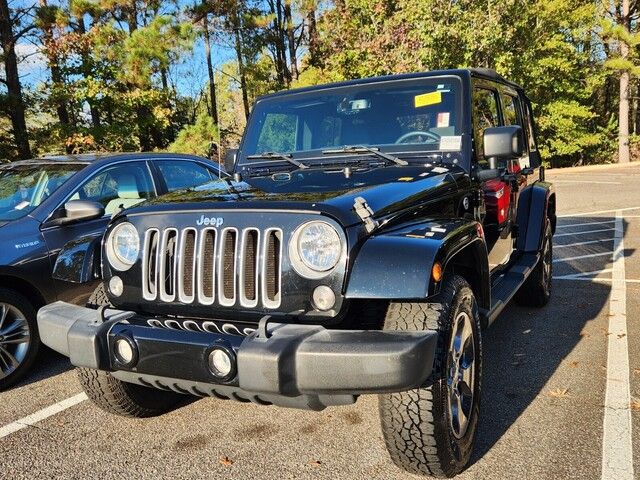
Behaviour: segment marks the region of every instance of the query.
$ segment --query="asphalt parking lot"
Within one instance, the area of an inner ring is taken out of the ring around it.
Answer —
[[[482,414],[475,454],[467,471],[458,478],[473,479],[612,478],[639,478],[640,467],[640,165],[547,172],[557,187],[559,223],[554,242],[554,292],[549,306],[540,310],[510,306],[484,335],[485,364]],[[145,420],[130,420],[107,415],[86,400],[67,360],[48,351],[31,376],[14,389],[0,394],[0,478],[186,478],[285,479],[292,478],[389,479],[412,478],[392,465],[384,446],[377,416],[377,398],[364,396],[354,406],[333,408],[317,413],[257,406],[212,399],[197,400],[163,417]]]

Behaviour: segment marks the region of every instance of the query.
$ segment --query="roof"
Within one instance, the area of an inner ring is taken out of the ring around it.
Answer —
[[[493,70],[482,68],[466,68],[464,69],[436,70],[432,71],[390,75],[364,78],[331,83],[295,89],[281,91],[265,95],[259,97],[258,100],[268,98],[283,96],[290,94],[303,93],[328,88],[334,88],[374,83],[384,81],[388,81],[435,77],[440,76],[471,76],[484,78],[506,84],[521,91],[522,87],[506,79]]]
[[[20,160],[8,163],[1,163],[0,167],[6,165],[35,165],[47,163],[74,163],[91,164],[100,161],[106,163],[130,159],[142,159],[149,160],[167,158],[181,158],[188,159],[201,158],[195,155],[170,153],[150,152],[131,152],[127,153],[99,153],[75,155],[50,155],[27,160]]]

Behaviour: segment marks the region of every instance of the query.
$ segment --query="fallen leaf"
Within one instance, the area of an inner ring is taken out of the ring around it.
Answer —
[[[233,462],[229,457],[225,456],[221,458],[220,457],[219,463],[225,466],[229,466],[233,465]]]
[[[612,333],[607,330],[608,329],[601,328],[601,330],[605,336],[608,336]]]
[[[322,465],[322,462],[318,460],[313,460],[308,463],[311,465],[318,466]]]
[[[580,335],[581,337],[588,338],[591,336],[590,334],[585,332],[581,332]]]
[[[557,388],[559,389],[551,390],[550,389],[549,394],[551,397],[558,398],[566,398],[570,396],[568,392],[570,391],[567,389],[563,389]]]
[[[636,375],[640,375],[640,369],[635,369],[634,368],[633,373]]]
[[[570,363],[570,367],[573,368],[577,368],[577,367],[579,364],[579,362],[575,361],[573,361]]]
[[[633,410],[640,411],[640,400],[636,399],[633,399],[631,402],[630,406],[631,410]]]
[[[627,335],[623,333],[624,334],[619,334],[617,335],[618,339],[619,339],[623,338]]]

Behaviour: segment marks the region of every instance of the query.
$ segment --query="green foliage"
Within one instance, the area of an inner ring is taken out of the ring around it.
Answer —
[[[218,129],[209,115],[205,113],[199,113],[194,124],[185,126],[178,134],[176,139],[168,148],[169,152],[196,154],[194,155],[206,156],[209,154],[211,143],[219,144],[219,134]]]
[[[636,153],[640,129],[640,39],[638,28],[639,3],[633,1],[629,19],[621,18],[621,0],[600,3],[589,0],[339,0],[324,2],[305,0],[266,2],[259,0],[199,0],[192,5],[162,0],[52,0],[39,2],[33,17],[32,41],[40,43],[51,77],[36,88],[24,92],[31,147],[36,153],[170,149],[206,154],[211,141],[218,142],[218,130],[224,147],[237,146],[246,122],[245,100],[250,106],[258,96],[281,89],[377,75],[472,66],[492,68],[523,86],[532,100],[538,125],[540,149],[547,163],[557,166],[607,161],[613,157],[618,126],[618,78],[623,72],[632,75],[632,149]],[[215,66],[220,45],[232,53],[233,59],[209,73],[208,82],[215,86],[218,126],[210,119],[212,93],[204,81],[199,94],[183,97],[171,83],[176,65],[193,52],[197,33],[202,36],[205,28],[211,40]],[[8,118],[11,106],[0,97],[0,157],[16,158],[17,150]],[[278,135],[288,125],[276,122],[264,142],[275,149],[286,149]]]

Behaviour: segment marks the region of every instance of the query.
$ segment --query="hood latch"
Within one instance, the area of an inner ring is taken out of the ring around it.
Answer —
[[[379,223],[373,219],[374,212],[363,197],[356,197],[354,201],[354,209],[356,213],[362,220],[368,233],[370,233],[378,227]]]

